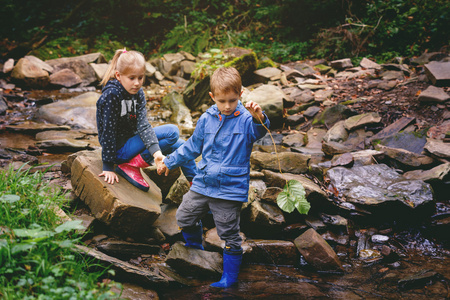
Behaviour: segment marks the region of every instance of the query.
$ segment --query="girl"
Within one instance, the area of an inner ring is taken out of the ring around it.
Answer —
[[[145,94],[141,88],[144,82],[145,66],[144,56],[140,52],[121,49],[116,51],[111,63],[106,72],[101,83],[103,87],[102,94],[97,103],[97,111],[96,115],[99,141],[102,147],[103,172],[99,176],[104,176],[109,185],[119,181],[117,173],[138,188],[148,192],[149,186],[140,173],[140,168],[144,168],[155,162],[157,167],[162,163],[163,155],[170,154],[185,142],[180,139],[178,127],[174,125],[163,125],[153,129],[147,118]],[[186,178],[191,182],[196,173],[196,166],[193,159],[181,167]],[[114,173],[114,163],[118,165]]]

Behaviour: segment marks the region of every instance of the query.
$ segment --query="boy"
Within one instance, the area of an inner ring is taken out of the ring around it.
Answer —
[[[210,95],[215,104],[204,113],[198,121],[194,133],[190,139],[174,152],[166,157],[158,170],[159,174],[166,173],[184,163],[202,155],[202,159],[198,164],[198,173],[194,178],[190,191],[184,195],[182,203],[176,213],[177,222],[186,241],[186,246],[203,250],[202,241],[202,228],[201,217],[211,210],[219,237],[227,243],[223,253],[223,274],[221,280],[210,285],[214,287],[226,288],[236,283],[242,259],[241,239],[239,232],[240,211],[243,202],[247,202],[250,176],[250,156],[254,142],[266,135],[266,129],[262,126],[261,121],[268,127],[270,122],[257,103],[249,102],[244,106],[239,99],[242,94],[242,87],[241,78],[237,70],[231,67],[223,67],[216,70],[212,75],[210,85],[211,90]]]

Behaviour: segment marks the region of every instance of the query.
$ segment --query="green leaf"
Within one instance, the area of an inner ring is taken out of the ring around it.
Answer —
[[[51,236],[55,233],[48,231],[43,230],[40,228],[33,229],[29,229],[25,228],[27,229],[13,229],[14,233],[17,237],[26,238],[35,238],[33,239]]]
[[[293,211],[294,211],[295,207],[292,197],[288,192],[284,191],[282,191],[277,197],[277,203],[280,208],[284,211],[290,213]]]
[[[60,233],[64,231],[68,231],[81,229],[85,229],[85,228],[82,224],[81,226],[82,221],[80,220],[71,220],[73,221],[68,221],[54,229],[58,233]]]
[[[310,207],[310,203],[304,199],[304,200],[296,202],[295,206],[297,210],[298,210],[300,214],[308,214],[309,211],[311,206]]]
[[[33,244],[27,243],[22,243],[14,245],[11,249],[12,254],[13,254],[20,252],[25,252],[31,250],[34,246]]]
[[[16,202],[20,200],[20,196],[16,195],[12,195],[11,194],[7,195],[4,195],[0,197],[0,201],[3,202],[8,203],[12,203]]]
[[[287,185],[290,193],[291,194],[295,197],[298,198],[305,198],[306,193],[304,188],[302,184],[299,181],[295,180],[290,180]],[[286,190],[286,187],[285,188]]]
[[[303,186],[299,181],[295,180],[290,180],[285,186],[282,192],[278,195],[277,199],[277,203],[280,208],[284,211],[290,213],[296,209],[302,214],[306,214],[309,212],[310,206],[309,202],[306,199],[306,194],[305,190]]]

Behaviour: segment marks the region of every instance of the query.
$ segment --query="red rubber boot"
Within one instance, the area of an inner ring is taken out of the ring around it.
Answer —
[[[139,154],[126,163],[121,164],[117,166],[115,171],[136,187],[146,192],[149,190],[149,185],[144,179],[140,171],[140,168],[144,168],[149,166],[149,164],[145,162],[141,155]]]

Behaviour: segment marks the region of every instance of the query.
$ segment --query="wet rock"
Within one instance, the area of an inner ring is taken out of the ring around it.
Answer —
[[[377,63],[370,60],[364,57],[361,61],[360,64],[361,67],[367,69],[373,69],[380,70],[382,68],[381,65],[377,64]]]
[[[433,61],[425,65],[425,71],[428,77],[435,86],[439,86],[443,87],[446,86],[450,86],[450,62],[439,62]]]
[[[344,235],[339,235],[331,231],[327,231],[323,233],[322,232],[321,236],[325,241],[333,243],[333,244],[346,245],[349,243],[349,237]]]
[[[360,166],[356,166],[350,169],[338,167],[326,171],[331,183],[341,196],[345,196],[347,201],[358,205],[362,205],[369,211],[382,213],[376,207],[384,206],[383,214],[394,214],[403,212],[405,214],[413,209],[433,203],[433,195],[429,184],[419,180],[409,180],[403,177],[383,163],[378,165]],[[426,210],[421,210],[422,213],[426,213]]]
[[[326,224],[338,227],[342,227],[346,228],[348,225],[348,220],[345,218],[339,215],[331,215],[323,213],[321,213],[320,216],[323,222]]]
[[[323,221],[318,218],[309,215],[305,217],[305,222],[308,226],[316,231],[320,232],[325,230],[327,227],[327,226]]]
[[[104,63],[99,64],[93,63],[89,63],[89,66],[94,70],[97,81],[99,81],[100,82],[103,78],[109,66],[108,64]],[[147,72],[146,75],[147,77]]]
[[[345,120],[344,125],[345,128],[350,131],[359,128],[366,126],[380,123],[381,119],[381,118],[379,114],[375,112],[370,112],[372,113],[367,113],[350,117],[349,118]]]
[[[42,88],[47,86],[50,80],[48,71],[43,69],[44,62],[34,57],[29,56],[22,58],[18,61],[11,74],[11,77],[28,85],[32,87],[37,87]]]
[[[162,104],[166,107],[170,108],[173,113],[170,118],[173,123],[187,127],[193,127],[193,123],[191,115],[189,110],[186,106],[183,99],[182,95],[176,92],[171,92],[165,96],[162,100]]]
[[[184,276],[205,277],[218,277],[222,272],[222,258],[220,254],[215,252],[210,252],[186,247],[178,243],[175,243],[166,258],[166,263],[174,269],[180,274]]]
[[[208,246],[212,247],[215,251],[222,252],[222,251],[225,247],[225,241],[221,240],[217,233],[217,228],[215,227],[206,232],[205,237],[205,241]],[[246,240],[248,240],[247,239],[244,233],[241,232],[239,233],[243,241],[242,246],[244,254],[250,253],[253,249]]]
[[[377,145],[376,150],[382,151],[388,157],[398,162],[407,167],[414,168],[421,167],[425,167],[430,165],[434,163],[434,159],[428,156],[423,155],[408,151],[403,149],[387,147],[382,145]]]
[[[148,227],[158,218],[161,212],[161,195],[157,186],[144,175],[144,177],[150,185],[150,189],[147,193],[136,188],[120,176],[119,182],[112,185],[105,183],[104,179],[98,176],[102,171],[101,151],[82,151],[73,161],[71,165],[71,181],[75,194],[88,205],[95,217],[106,224],[110,226],[112,230],[125,234],[135,234],[146,231]]]
[[[146,255],[159,254],[161,249],[160,246],[155,245],[151,245],[139,243],[132,243],[123,241],[115,240],[104,240],[99,243],[96,246],[97,249],[106,254],[121,259],[128,260],[142,255]]]
[[[286,152],[278,153],[278,156],[275,154],[259,152],[252,152],[250,160],[252,169],[259,170],[263,169],[275,171],[279,171],[279,167],[281,167],[281,171],[283,172],[298,174],[304,173],[308,171],[308,164],[310,156],[299,153],[290,152]]]
[[[339,69],[337,70],[348,68],[352,68],[353,66],[353,65],[350,58],[344,58],[346,59],[335,60],[330,63],[332,68]]]
[[[278,187],[268,187],[264,192],[264,193],[261,198],[261,200],[269,203],[276,204],[277,202],[277,198],[280,192],[282,192],[282,189]]]
[[[282,72],[280,69],[273,67],[268,67],[254,71],[255,77],[255,82],[258,82],[266,84],[267,82],[271,80],[275,80],[280,78]]]
[[[110,288],[112,289],[110,290],[116,294],[113,296],[118,296],[119,294],[122,299],[145,300],[151,299],[152,300],[158,300],[160,299],[156,291],[133,284],[128,283],[124,282],[126,283],[121,283],[122,289],[118,289],[117,287]]]
[[[184,175],[182,173],[172,186],[169,191],[165,198],[165,201],[179,205],[180,205],[183,199],[184,194],[185,194],[189,191],[190,187],[190,183],[189,182]]]
[[[407,290],[414,288],[419,288],[432,283],[435,281],[439,280],[441,276],[440,274],[432,270],[422,270],[412,275],[410,275],[398,281],[398,286],[400,289]]]
[[[450,99],[450,95],[449,95],[441,88],[435,87],[430,85],[427,89],[420,93],[418,100],[421,102],[432,102],[443,103]]]
[[[450,171],[450,163],[445,163],[437,166],[429,170],[415,170],[404,173],[403,176],[408,179],[418,180],[422,180],[426,182],[431,183],[444,180],[449,173]]]
[[[175,236],[181,232],[177,224],[175,215],[177,210],[177,205],[171,204],[162,204],[161,207],[161,214],[158,218],[153,224],[153,226],[160,230],[165,236],[170,238]]]
[[[261,106],[262,110],[264,110],[271,122],[271,123],[278,124],[282,121],[283,115],[283,108],[284,110],[283,99],[288,97],[279,87],[272,85],[263,85],[253,90],[247,95],[242,97],[242,101],[245,102],[253,101],[257,103]]]
[[[40,107],[37,114],[37,117],[58,125],[68,125],[75,129],[91,129],[96,130],[96,103],[101,94],[94,92],[88,92],[67,100],[63,100]]]
[[[38,123],[30,121],[19,124],[9,125],[5,127],[9,131],[21,133],[33,134],[38,132],[47,131],[52,131],[56,130],[65,131],[71,130],[69,126],[62,126],[53,124],[43,123]]]
[[[319,207],[324,204],[328,202],[328,197],[326,193],[316,184],[312,181],[302,175],[296,175],[287,173],[281,174],[273,172],[268,170],[264,170],[266,184],[270,187],[275,187],[284,188],[287,180],[298,180],[302,184],[305,189],[307,201],[310,202],[312,207]]]
[[[265,264],[276,265],[292,266],[297,264],[299,259],[299,255],[296,247],[294,243],[290,241],[278,240],[267,240],[253,239],[248,242],[252,248],[251,252],[245,255],[245,261],[251,263]]]
[[[62,69],[50,75],[50,84],[57,86],[61,86],[69,88],[69,87],[73,87],[81,83],[82,81],[80,77],[71,70],[69,69]]]
[[[307,108],[306,110],[303,114],[304,116],[308,118],[312,118],[320,111],[320,107],[314,106]]]
[[[7,74],[8,73],[12,71],[14,67],[14,59],[10,58],[4,63],[3,68],[3,73]]]
[[[426,144],[424,147],[427,151],[436,156],[443,158],[450,158],[450,145],[449,143],[445,143],[441,141],[433,139],[428,139]]]
[[[330,271],[343,270],[342,265],[333,249],[330,246],[315,230],[311,228],[301,235],[294,240],[295,245],[299,251],[303,256],[308,263],[317,269],[323,271]]]
[[[278,228],[285,223],[285,220],[282,211],[277,207],[279,206],[271,205],[266,203],[262,203],[259,201],[254,201],[250,206],[250,211],[249,216],[247,220],[252,226],[259,230],[266,228]]]
[[[337,104],[337,105],[326,108],[325,110],[314,118],[313,125],[319,124],[323,124],[324,125],[328,128],[330,128],[340,120],[344,120],[352,116],[357,114],[357,112],[351,109],[346,106],[341,104]]]
[[[304,134],[298,133],[294,133],[296,134],[290,134],[284,137],[282,141],[282,145],[286,147],[300,147],[304,145]]]

